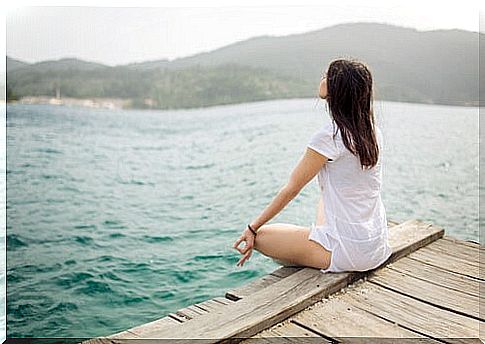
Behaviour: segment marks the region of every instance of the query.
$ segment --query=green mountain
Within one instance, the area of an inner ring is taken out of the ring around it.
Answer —
[[[321,73],[332,59],[340,57],[353,57],[366,61],[374,74],[376,99],[430,103],[461,105],[478,104],[478,45],[479,33],[460,30],[446,30],[424,31],[384,24],[368,23],[351,23],[338,25],[311,32],[286,36],[262,36],[235,43],[212,51],[170,61],[164,60],[110,67],[99,64],[72,59],[27,64],[7,58],[7,83],[13,94],[20,96],[29,95],[54,95],[56,87],[60,85],[63,96],[80,97],[115,97],[133,99],[132,106],[142,106],[145,97],[155,100],[156,107],[162,108],[203,106],[266,99],[300,97],[315,97]]]
[[[29,64],[28,63],[13,59],[7,56],[6,59],[7,72],[8,72],[21,68],[29,66]]]
[[[270,99],[304,97],[309,93],[302,83],[289,77],[283,77],[274,72],[259,68],[255,68],[233,64],[225,64],[217,67],[205,67],[193,66],[178,70],[157,69],[145,70],[135,70],[124,67],[106,67],[92,70],[64,69],[57,70],[53,69],[40,71],[37,67],[19,69],[7,74],[7,88],[11,100],[24,96],[47,96],[54,97],[58,88],[62,97],[81,98],[121,98],[129,100],[130,106],[136,108],[153,108],[166,109],[199,107]]]

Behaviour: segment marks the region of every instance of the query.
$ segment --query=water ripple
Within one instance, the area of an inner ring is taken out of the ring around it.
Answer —
[[[33,149],[33,152],[47,153],[50,154],[62,154],[64,153],[60,150],[59,150],[52,148],[35,148],[37,149]]]
[[[169,242],[173,241],[173,238],[170,236],[154,236],[144,235],[142,238],[143,241],[149,243],[154,243]]]
[[[50,308],[47,310],[50,314],[57,313],[63,314],[65,312],[71,311],[75,311],[79,308],[78,307],[75,303],[69,302],[59,302],[54,306]]]
[[[8,233],[6,238],[7,244],[7,250],[10,251],[14,251],[20,248],[27,247],[29,246],[26,239],[23,239],[21,235],[10,233]]]
[[[51,280],[53,281],[52,282],[57,285],[68,289],[79,284],[81,282],[85,280],[88,280],[94,277],[94,275],[88,272],[70,272],[57,276]]]
[[[209,163],[211,164],[194,165],[190,165],[185,168],[188,170],[192,170],[207,169],[211,167],[215,166],[215,163]]]
[[[83,295],[91,296],[99,294],[108,294],[113,293],[113,291],[109,283],[93,280],[86,280],[85,285],[86,286],[82,286],[75,288],[75,292],[85,294]]]

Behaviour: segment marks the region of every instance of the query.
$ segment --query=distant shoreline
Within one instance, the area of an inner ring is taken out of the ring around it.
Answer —
[[[237,102],[228,102],[220,104],[212,104],[201,106],[165,108],[150,107],[150,99],[146,99],[146,106],[142,107],[133,106],[130,99],[114,98],[77,98],[65,97],[61,98],[42,96],[27,96],[19,99],[6,102],[7,104],[40,105],[72,106],[97,109],[120,110],[167,110],[193,109],[224,105],[233,105],[245,103],[274,100],[299,99],[312,99],[315,97],[299,97],[279,98],[257,99],[251,101]],[[380,101],[406,103],[427,105],[469,107],[478,107],[480,102],[441,103],[423,102],[400,100],[376,99],[373,101]]]
[[[116,110],[125,108],[125,104],[127,101],[122,99],[114,98],[61,98],[41,96],[30,96],[26,97],[22,97],[18,100],[10,101],[7,103],[30,104],[59,105],[66,106],[77,106],[89,108],[100,108]]]

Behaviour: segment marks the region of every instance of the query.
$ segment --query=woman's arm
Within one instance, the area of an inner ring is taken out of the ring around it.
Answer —
[[[256,230],[274,217],[294,198],[298,195],[303,187],[314,177],[327,161],[328,158],[312,149],[307,147],[307,148],[297,165],[292,172],[288,181],[279,191],[275,197],[271,202],[256,219],[250,225]]]

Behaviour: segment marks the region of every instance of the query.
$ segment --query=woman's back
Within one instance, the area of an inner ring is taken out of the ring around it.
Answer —
[[[338,154],[336,159],[327,163],[323,171],[327,176],[327,186],[330,188],[328,194],[332,196],[338,201],[337,205],[341,205],[340,209],[334,209],[334,215],[345,221],[352,222],[365,222],[370,220],[380,209],[380,195],[382,180],[381,157],[380,155],[376,166],[363,170],[361,167],[359,157],[351,153],[344,145],[339,131],[335,138],[338,150]],[[376,125],[376,131],[379,147],[381,147],[382,139],[382,133]],[[331,130],[332,126],[328,125],[324,130]]]
[[[362,170],[359,157],[353,154],[345,147],[339,130],[333,139],[334,127],[331,122],[322,126],[311,138],[307,146],[330,159],[322,168],[317,175],[318,184],[322,193],[323,199],[325,218],[324,230],[333,236],[334,240],[339,241],[348,248],[349,253],[347,259],[358,266],[358,260],[365,259],[365,252],[367,252],[368,262],[373,260],[368,257],[372,254],[389,256],[389,248],[382,245],[387,239],[387,221],[384,206],[381,199],[382,171],[381,158],[379,157],[377,164],[369,169]],[[381,130],[376,125],[376,131],[379,147],[382,147],[383,139]],[[378,252],[383,246],[385,250]],[[380,261],[380,256],[374,258]]]

